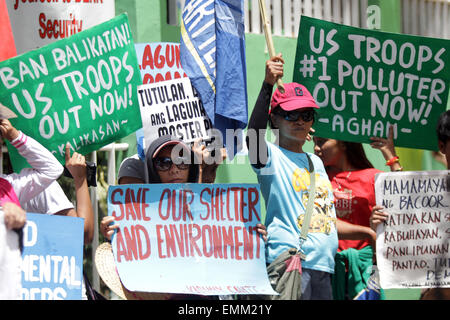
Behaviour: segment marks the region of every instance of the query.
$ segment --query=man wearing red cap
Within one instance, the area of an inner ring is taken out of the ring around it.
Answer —
[[[257,175],[266,204],[266,221],[268,240],[266,247],[266,256],[269,278],[274,289],[281,294],[274,299],[332,299],[331,275],[334,271],[334,257],[337,251],[338,241],[336,227],[336,219],[332,188],[322,162],[318,157],[310,153],[305,153],[302,149],[314,121],[315,111],[318,107],[307,88],[297,83],[284,83],[284,93],[277,88],[268,107],[274,83],[283,75],[283,60],[280,54],[266,62],[266,76],[248,125],[247,143],[249,148],[249,157],[253,168]],[[309,195],[311,179],[310,172],[314,172],[315,181],[314,204],[306,240],[301,240],[300,236]],[[266,129],[268,120],[271,128],[278,135],[274,144],[261,137],[254,144],[251,137],[260,137],[259,132]],[[256,135],[251,132],[256,129]]]

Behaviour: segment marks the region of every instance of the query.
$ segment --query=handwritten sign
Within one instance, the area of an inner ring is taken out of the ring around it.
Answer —
[[[211,129],[212,125],[205,111],[196,91],[192,86],[189,78],[181,78],[138,86],[139,105],[140,106],[145,145],[149,146],[152,141],[163,135],[170,135],[175,136],[186,142],[191,142],[199,138],[206,139],[210,138],[209,128]]]
[[[136,52],[142,79],[144,84],[159,82],[169,80],[181,78],[186,76],[181,66],[180,57],[180,43],[160,42],[156,42],[154,43],[135,43]]]
[[[85,155],[134,132],[142,126],[136,92],[141,81],[132,37],[126,13],[115,18],[65,39],[60,40],[44,47],[0,63],[0,102],[19,116],[11,121],[16,127],[37,140],[54,154],[60,162],[64,164],[65,143],[70,143],[72,149]],[[14,148],[9,148],[15,170],[22,168],[25,160],[18,155]]]
[[[14,36],[14,40],[18,53],[21,54],[48,44],[56,40],[69,37],[69,36],[87,29],[97,24],[107,21],[115,16],[115,8],[113,0],[65,0],[37,1],[11,0],[6,2]]]
[[[390,215],[384,225],[380,225],[377,231],[377,263],[380,274],[381,287],[386,289],[412,287],[422,288],[433,287],[450,287],[450,255],[449,251],[450,239],[450,198],[449,187],[450,171],[431,171],[425,172],[379,173],[376,177],[375,183],[376,203],[384,206]]]
[[[131,291],[178,293],[209,295],[246,294],[275,294],[269,283],[265,265],[264,242],[256,230],[256,225],[260,220],[260,207],[259,186],[251,184],[150,184],[142,185],[110,186],[108,192],[108,215],[112,215],[120,225],[120,231],[113,236],[112,245],[119,275],[124,286]]]
[[[21,294],[23,300],[81,300],[83,257],[83,243],[84,221],[80,218],[27,213],[27,221],[24,227],[24,249],[22,257],[22,290]]]
[[[154,43],[136,43],[135,47],[143,84],[155,83],[185,77],[187,77],[181,66],[180,57],[180,43],[160,42],[156,42]],[[136,131],[137,147],[139,156],[142,160],[145,159],[145,154],[146,146],[144,138],[144,130],[142,128]],[[150,134],[154,138],[160,136],[156,134]]]
[[[368,143],[371,136],[386,137],[390,126],[394,129],[395,146],[432,150],[438,150],[435,128],[439,115],[446,109],[450,82],[450,40],[437,39],[382,32],[351,27],[302,16],[299,31],[293,80],[306,86],[320,107],[314,127],[318,136],[356,142]]]

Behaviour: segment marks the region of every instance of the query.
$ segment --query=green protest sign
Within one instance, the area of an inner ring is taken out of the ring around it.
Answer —
[[[0,103],[11,109],[18,116],[9,120],[14,126],[40,142],[56,156],[60,162],[64,163],[65,143],[70,143],[72,150],[84,154],[91,152],[130,134],[142,127],[139,105],[137,98],[137,86],[142,83],[135,50],[127,15],[123,14],[110,20],[67,38],[57,41],[39,49],[34,50],[0,63]],[[18,155],[14,148],[8,148],[16,171],[26,165],[25,160]]]
[[[395,146],[432,150],[438,150],[435,128],[439,115],[446,110],[450,80],[450,40],[445,40],[390,33],[356,28],[302,16],[299,31],[293,80],[306,86],[311,92],[320,108],[314,126],[318,136],[356,142],[369,143],[372,136],[386,137],[390,125],[394,130]]]

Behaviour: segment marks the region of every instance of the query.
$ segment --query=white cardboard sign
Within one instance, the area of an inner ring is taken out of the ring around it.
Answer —
[[[389,216],[386,222],[378,226],[376,247],[377,263],[380,274],[381,287],[385,289],[394,288],[415,288],[450,287],[450,256],[449,252],[450,240],[450,195],[448,185],[450,177],[450,171],[422,171],[418,172],[391,172],[377,174],[375,182],[376,204],[384,206]]]

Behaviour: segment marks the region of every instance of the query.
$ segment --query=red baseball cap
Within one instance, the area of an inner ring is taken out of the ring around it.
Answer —
[[[271,108],[269,111],[269,115],[272,110],[279,106],[286,111],[290,111],[298,109],[307,108],[319,108],[316,103],[314,99],[306,87],[300,84],[296,83],[287,83],[283,84],[285,92],[281,93],[277,87],[272,97],[271,104]]]

